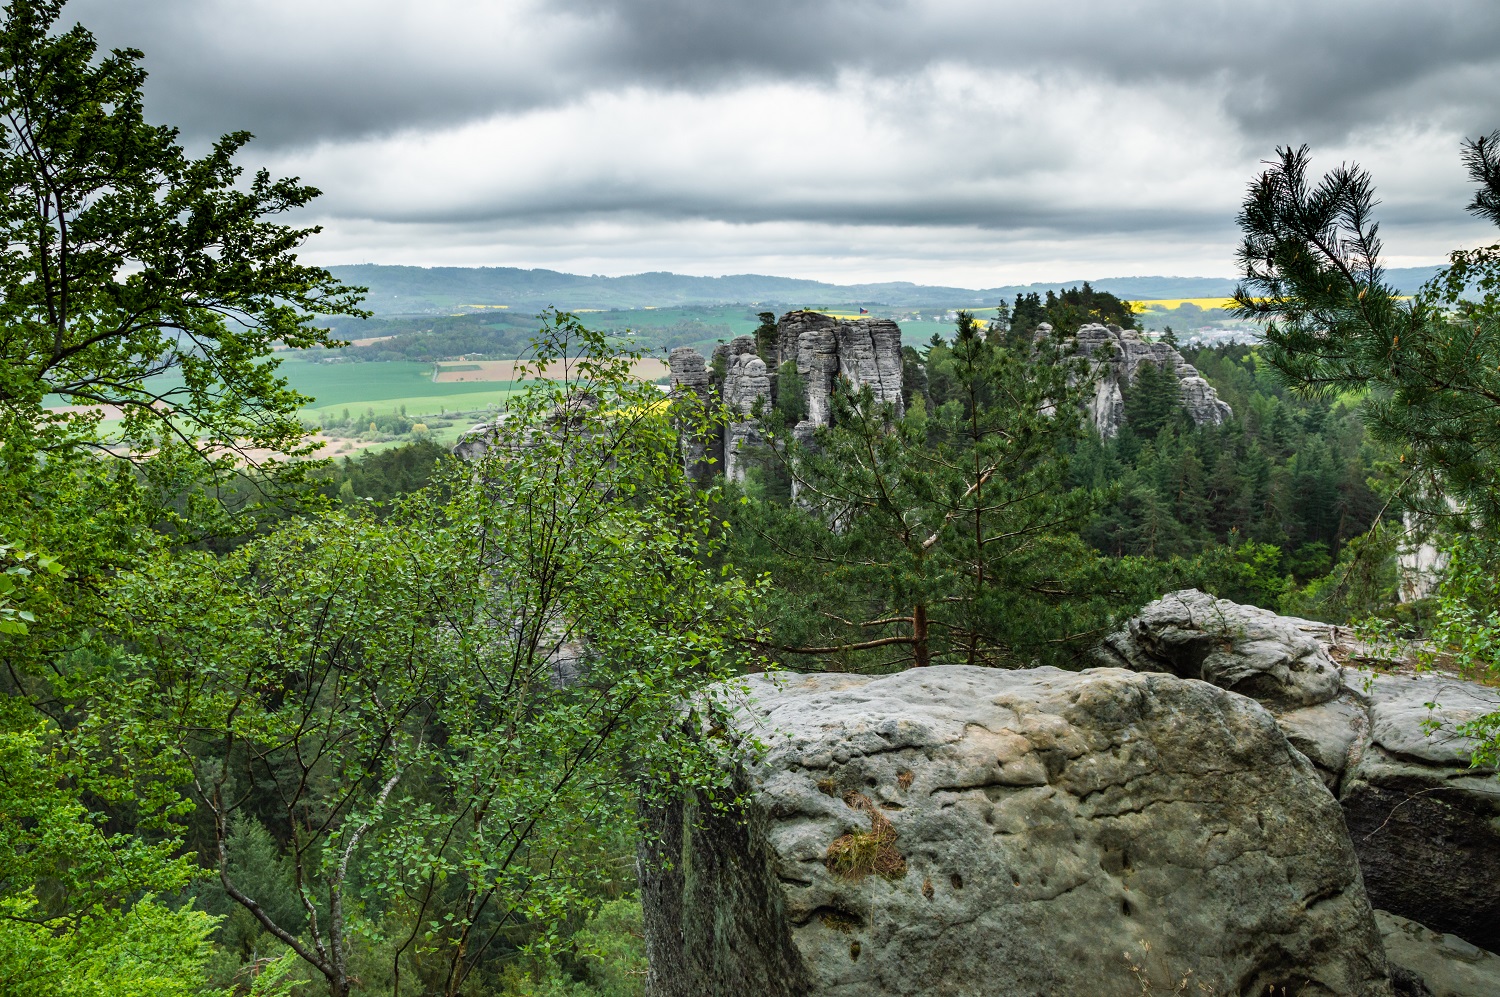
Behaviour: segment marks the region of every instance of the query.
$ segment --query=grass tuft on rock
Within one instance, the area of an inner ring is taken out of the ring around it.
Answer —
[[[825,863],[830,872],[848,879],[859,879],[874,873],[891,880],[903,878],[907,870],[907,861],[893,845],[898,834],[889,819],[865,795],[855,792],[844,797],[845,805],[869,814],[872,828],[867,832],[858,831],[845,834],[834,840],[828,847]]]

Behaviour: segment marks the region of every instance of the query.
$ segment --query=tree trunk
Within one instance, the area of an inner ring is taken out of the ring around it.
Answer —
[[[926,666],[930,664],[930,655],[928,639],[929,633],[927,612],[925,604],[919,603],[914,606],[913,613],[913,649],[916,667]]]

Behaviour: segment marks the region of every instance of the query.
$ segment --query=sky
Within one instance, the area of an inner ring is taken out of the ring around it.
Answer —
[[[1311,145],[1316,169],[1354,160],[1373,172],[1389,266],[1441,263],[1450,250],[1495,242],[1494,229],[1464,213],[1471,192],[1459,159],[1460,141],[1500,128],[1500,11],[1492,0],[1094,0],[755,0],[71,0],[62,17],[87,25],[104,45],[145,51],[147,118],[179,127],[190,150],[238,128],[256,133],[240,162],[299,177],[325,192],[301,220],[325,227],[303,251],[308,262],[537,267],[607,276],[662,270],[701,275],[760,273],[843,282],[903,280],[971,287],[1114,276],[1233,276],[1237,211],[1247,185],[1279,145]]]

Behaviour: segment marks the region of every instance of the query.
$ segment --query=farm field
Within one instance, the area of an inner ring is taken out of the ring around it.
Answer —
[[[440,385],[470,382],[512,382],[516,380],[517,361],[490,361],[440,362],[434,381]],[[645,380],[655,381],[668,375],[668,367],[664,361],[654,358],[645,358],[632,364],[635,375]],[[564,370],[561,362],[553,362],[546,371],[548,376],[560,376]]]
[[[284,358],[278,371],[294,390],[313,397],[314,401],[303,410],[304,415],[316,419],[320,413],[331,413],[346,407],[360,411],[373,408],[378,415],[399,411],[402,405],[412,416],[459,410],[484,410],[488,405],[501,403],[513,390],[511,382],[498,380],[433,383],[431,364],[405,361],[336,364],[314,363],[298,358]],[[182,384],[181,379],[173,373],[149,379],[147,383],[152,391],[164,392]],[[59,403],[51,408],[64,407]]]
[[[1217,298],[1185,298],[1131,301],[1132,311],[1139,313],[1149,311],[1175,311],[1185,304],[1204,310],[1227,309],[1233,306],[1234,298],[1215,297]]]

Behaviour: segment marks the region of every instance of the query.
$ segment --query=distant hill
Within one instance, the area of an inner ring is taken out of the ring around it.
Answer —
[[[471,307],[505,305],[518,310],[535,311],[552,305],[564,310],[611,309],[740,303],[777,307],[849,305],[991,307],[1020,293],[1042,292],[1080,285],[1083,280],[974,289],[898,282],[841,285],[809,280],[752,274],[702,278],[659,271],[619,277],[589,276],[505,267],[415,267],[363,264],[329,267],[340,280],[371,289],[365,305],[378,315],[446,313]],[[1236,281],[1226,277],[1162,277],[1106,278],[1091,280],[1093,287],[1130,300],[1218,297],[1232,294]],[[1387,278],[1405,293],[1410,293],[1437,271],[1437,267],[1392,269]]]

